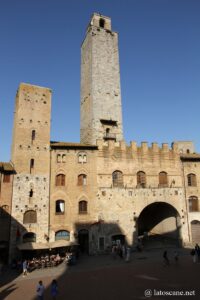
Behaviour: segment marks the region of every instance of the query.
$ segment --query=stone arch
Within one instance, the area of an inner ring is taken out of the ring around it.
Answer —
[[[176,208],[170,204],[166,202],[154,202],[145,207],[141,212],[137,220],[137,228],[138,236],[143,236],[143,238],[147,238],[149,240],[157,240],[161,241],[165,240],[176,244],[176,243],[180,242],[181,237],[180,230],[180,215]]]

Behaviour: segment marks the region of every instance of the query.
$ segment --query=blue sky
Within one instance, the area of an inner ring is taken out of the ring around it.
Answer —
[[[86,28],[93,12],[99,12],[112,18],[112,30],[119,32],[119,40],[124,136],[127,143],[134,139],[138,144],[142,141],[163,143],[178,140],[194,140],[196,147],[196,151],[200,153],[200,128],[199,124],[200,94],[200,0],[194,0],[92,0],[0,0],[0,161],[8,161],[10,157],[15,96],[18,85],[22,82],[49,87],[53,89],[51,139],[63,141],[79,141],[80,125],[80,46],[85,34]]]

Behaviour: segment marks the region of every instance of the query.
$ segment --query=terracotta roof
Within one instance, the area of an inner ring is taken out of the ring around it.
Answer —
[[[67,148],[74,149],[72,148],[77,149],[97,149],[99,148],[95,145],[84,144],[78,143],[63,142],[59,142],[51,141],[50,144],[52,149],[59,148]]]
[[[14,171],[14,167],[10,164],[12,163],[6,162],[0,162],[0,168],[2,171],[6,171],[10,172]]]
[[[200,160],[200,154],[194,153],[189,153],[187,154],[181,154],[180,156],[181,160],[187,161],[194,160]]]

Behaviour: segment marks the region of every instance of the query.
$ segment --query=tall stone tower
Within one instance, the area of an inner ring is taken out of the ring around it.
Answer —
[[[40,243],[44,242],[48,235],[49,225],[49,185],[50,163],[50,131],[51,97],[51,89],[40,87],[22,83],[19,87],[16,97],[12,149],[12,159],[16,173],[14,177],[13,189],[12,210],[11,232],[10,259],[16,254],[16,237],[19,245],[26,241]]]
[[[81,51],[81,142],[88,144],[96,144],[96,139],[102,139],[106,140],[111,139],[118,141],[123,140],[122,117],[120,78],[118,42],[118,34],[111,29],[111,19],[96,13],[94,13],[87,29],[86,36],[82,44]]]

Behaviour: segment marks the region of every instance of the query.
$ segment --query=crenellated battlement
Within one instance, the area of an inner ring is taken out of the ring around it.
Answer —
[[[99,151],[103,150],[110,151],[112,152],[116,150],[131,153],[129,152],[140,154],[151,154],[149,155],[157,154],[178,154],[179,150],[178,143],[172,143],[170,147],[168,143],[162,143],[162,144],[161,148],[158,143],[154,142],[152,143],[150,147],[149,148],[148,142],[142,142],[139,146],[135,141],[131,141],[129,145],[124,142],[125,141],[116,142],[113,140],[106,141],[102,140],[97,140],[97,144]]]

